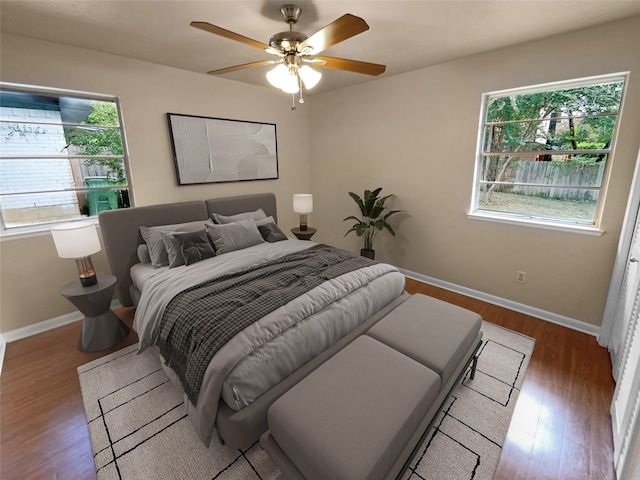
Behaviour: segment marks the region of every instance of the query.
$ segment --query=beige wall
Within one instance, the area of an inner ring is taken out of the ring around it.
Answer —
[[[310,167],[307,113],[303,107],[291,113],[289,97],[274,90],[152,64],[7,34],[2,34],[1,81],[116,95],[120,98],[131,161],[131,177],[136,205],[144,205],[270,191],[276,192],[281,226],[289,228],[296,225],[297,217],[291,210],[291,194],[310,189]],[[166,112],[273,123],[277,123],[279,166],[280,179],[276,180],[177,187],[166,116]],[[74,261],[58,259],[50,234],[44,233],[27,237],[3,238],[0,243],[0,332],[4,333],[72,312],[74,307],[59,294],[59,288],[77,276]],[[105,256],[103,252],[93,256],[98,271],[109,272]]]
[[[349,227],[341,219],[357,212],[347,192],[382,186],[384,193],[396,193],[394,208],[406,209],[409,214],[395,222],[399,237],[380,236],[377,244],[378,258],[418,273],[592,324],[600,324],[640,138],[640,16],[599,28],[534,42],[392,77],[377,79],[358,86],[309,97],[305,107],[291,113],[287,98],[273,90],[118,57],[7,34],[2,35],[1,73],[3,81],[110,94],[120,96],[131,158],[132,180],[137,205],[142,205],[274,190],[278,197],[280,221],[284,227],[295,226],[297,219],[290,209],[291,193],[312,191],[316,210],[309,216],[309,224],[320,229],[315,239],[358,251],[361,242],[354,236],[342,237]],[[595,237],[485,222],[468,219],[481,96],[482,92],[621,71],[632,71],[602,226],[606,234]],[[169,112],[277,123],[280,180],[177,187],[165,113]],[[75,311],[57,290],[76,276],[74,263],[57,258],[49,233],[24,238],[4,239],[0,242],[0,332],[6,332]],[[516,269],[528,272],[526,286],[514,283]],[[103,252],[94,257],[98,270],[109,271]],[[406,256],[399,256],[399,246],[406,248]]]
[[[313,97],[311,103],[312,188],[315,207],[311,223],[320,230],[324,241],[353,250],[360,249],[360,239],[352,235],[342,238],[348,227],[341,219],[358,211],[346,192],[383,186],[383,193],[397,194],[392,207],[407,210],[408,215],[396,222],[398,237],[382,234],[377,241],[378,258],[418,273],[594,325],[601,323],[613,263],[640,140],[640,16],[624,21],[479,55]],[[597,237],[467,219],[470,203],[481,98],[483,92],[623,71],[631,71],[602,223],[604,235]],[[516,269],[528,272],[526,285],[515,283]],[[400,245],[406,247],[406,257],[399,256]]]

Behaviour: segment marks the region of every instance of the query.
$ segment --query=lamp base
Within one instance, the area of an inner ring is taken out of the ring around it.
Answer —
[[[85,276],[80,276],[80,282],[83,287],[87,287],[92,286],[97,284],[97,276],[94,271],[93,275]]]
[[[97,278],[96,273],[93,266],[92,261],[90,255],[85,257],[77,258],[76,263],[78,270],[79,278],[82,286],[87,287],[92,286],[97,284]]]

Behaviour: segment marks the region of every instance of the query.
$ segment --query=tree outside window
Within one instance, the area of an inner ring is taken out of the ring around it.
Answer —
[[[538,88],[485,95],[485,116],[483,124],[473,211],[488,215],[556,222],[595,225],[605,171],[609,162],[624,86],[624,76],[613,77],[559,84]]]

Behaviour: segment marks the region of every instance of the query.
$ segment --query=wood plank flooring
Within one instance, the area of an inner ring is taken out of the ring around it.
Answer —
[[[507,480],[525,479],[600,480],[615,480],[612,437],[609,409],[615,385],[612,378],[610,357],[606,349],[599,346],[595,338],[545,321],[407,278],[407,291],[429,295],[479,313],[485,320],[536,339],[536,343],[494,479]]]
[[[0,380],[0,480],[26,479],[53,480],[79,480],[96,478],[93,458],[76,369],[80,365],[137,342],[137,335],[133,330],[123,342],[110,349],[93,353],[80,352],[77,348],[82,322],[80,321],[7,344],[2,374]],[[133,308],[116,310],[117,314],[131,327],[133,316]]]
[[[487,303],[408,279],[407,290],[411,293],[424,293],[478,312],[486,320],[535,338],[536,344],[495,477],[501,479],[615,480],[609,410],[614,387],[608,353],[592,337]],[[77,366],[136,342],[137,335],[132,331],[124,342],[111,349],[94,353],[79,352],[76,347],[81,325],[81,321],[8,344],[0,384],[0,476],[1,480],[26,479],[95,479],[93,460],[76,371]],[[117,314],[131,327],[133,309],[118,309]]]

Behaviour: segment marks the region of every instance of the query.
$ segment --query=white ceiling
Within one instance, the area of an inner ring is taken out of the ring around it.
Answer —
[[[219,1],[191,0],[187,1],[153,0],[0,0],[1,31],[123,56],[201,73],[216,69],[275,57],[257,49],[190,27],[190,21],[205,21],[267,44],[274,33],[289,30],[278,9],[284,3],[295,3],[303,9],[295,30],[311,35],[344,14],[350,13],[366,20],[371,29],[328,49],[322,55],[386,64],[388,68],[382,76],[395,75],[469,55],[585,27],[593,27],[594,36],[602,34],[601,23],[640,14],[640,0],[548,0],[398,1],[274,0],[252,1],[233,0]],[[323,78],[312,94],[372,80],[377,77],[322,68]],[[237,81],[268,86],[264,75],[270,67],[258,67],[223,76]]]

